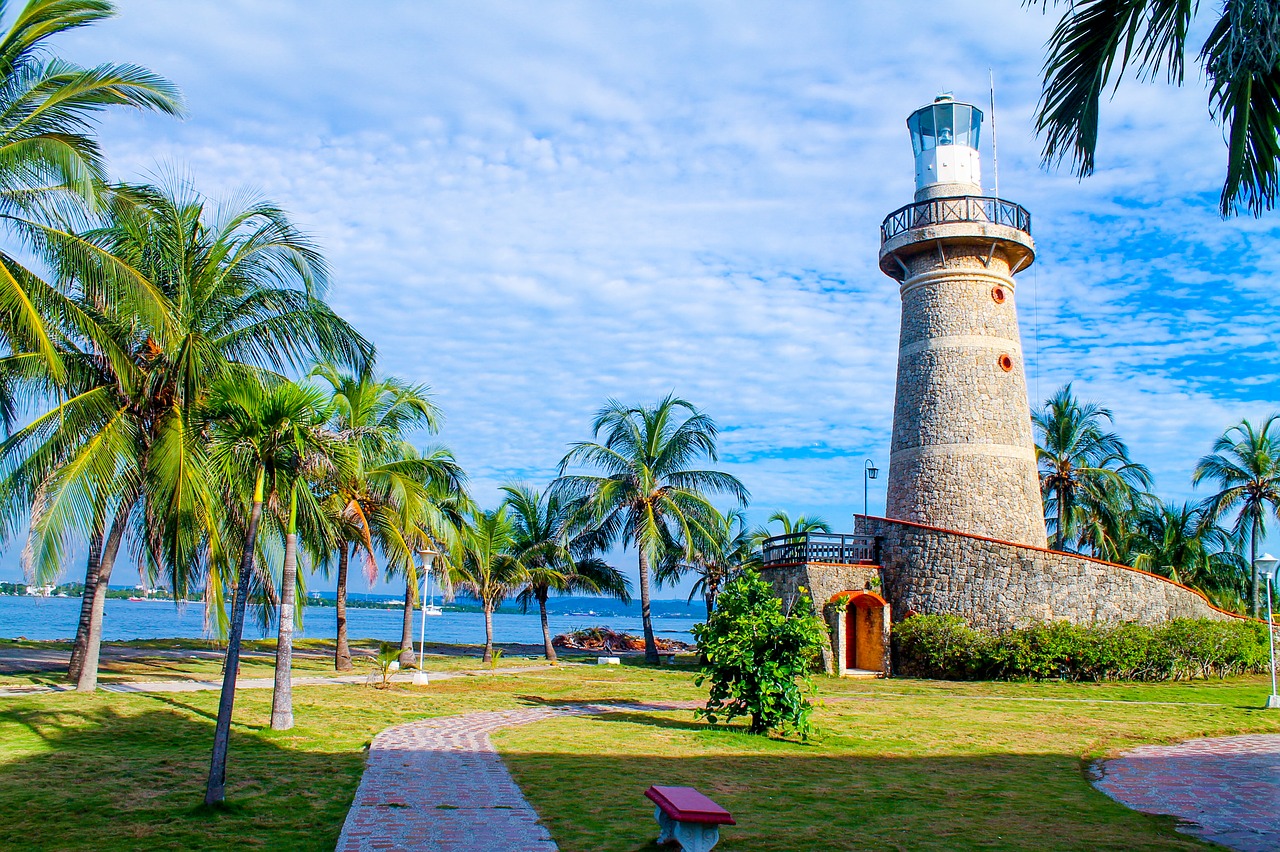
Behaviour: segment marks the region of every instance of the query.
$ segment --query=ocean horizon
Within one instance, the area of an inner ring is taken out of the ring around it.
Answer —
[[[197,602],[107,600],[104,614],[103,641],[178,638],[216,638],[206,625],[203,604]],[[0,596],[0,639],[72,640],[78,623],[80,599],[76,597]],[[639,636],[642,632],[639,601],[628,604],[607,598],[567,596],[548,601],[548,622],[553,635],[598,626]],[[444,606],[444,615],[426,618],[426,641],[451,644],[484,644],[484,614],[471,608],[475,601],[461,599]],[[665,638],[692,643],[691,626],[705,620],[705,608],[700,598],[689,604],[681,600],[651,600],[655,634]],[[400,607],[353,607],[347,610],[349,638],[400,642],[403,611]],[[542,644],[542,631],[536,606],[526,613],[509,601],[494,614],[494,641],[500,643]],[[299,638],[336,639],[336,608],[324,605],[303,607],[295,634]],[[265,630],[251,611],[245,625],[246,638],[271,638],[276,634],[274,625]],[[397,602],[396,596],[351,595],[353,600]],[[415,609],[413,635],[416,643],[421,629],[421,612]],[[468,609],[450,609],[457,604]]]

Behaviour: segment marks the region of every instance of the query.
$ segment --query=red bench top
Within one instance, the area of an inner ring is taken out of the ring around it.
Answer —
[[[728,811],[692,787],[680,786],[661,786],[653,785],[645,791],[645,796],[652,800],[668,816],[675,821],[716,825],[737,825]]]

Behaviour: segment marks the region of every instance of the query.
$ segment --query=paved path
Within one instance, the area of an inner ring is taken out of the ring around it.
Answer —
[[[1272,852],[1280,848],[1280,733],[1191,740],[1174,746],[1141,746],[1095,766],[1095,786],[1123,804],[1142,812],[1171,815],[1187,822],[1177,830],[1244,852]]]
[[[558,848],[507,771],[489,736],[492,731],[558,717],[618,712],[686,709],[701,706],[697,701],[655,704],[580,704],[536,707],[510,711],[488,711],[419,721],[390,728],[379,733],[370,746],[366,767],[337,845],[337,852],[376,852],[411,849],[426,852],[555,852]]]

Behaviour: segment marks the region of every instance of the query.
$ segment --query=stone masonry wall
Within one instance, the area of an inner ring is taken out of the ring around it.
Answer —
[[[761,572],[762,578],[769,582],[787,607],[793,604],[800,588],[807,589],[817,613],[828,624],[828,636],[822,650],[824,669],[829,674],[836,674],[837,665],[830,638],[842,629],[840,618],[826,606],[836,594],[851,591],[878,590],[881,584],[879,568],[873,565],[838,565],[823,563],[807,563],[766,567]]]
[[[1087,558],[889,519],[857,516],[857,533],[879,536],[883,596],[889,601],[895,621],[914,613],[959,615],[977,629],[1000,631],[1022,626],[1034,620],[1065,620],[1076,623],[1163,622],[1177,618],[1227,619],[1233,617],[1212,607],[1199,593],[1155,575]]]
[[[887,514],[892,517],[1043,547],[1046,542],[1010,260],[998,242],[951,237],[903,247],[898,253],[907,269],[901,289],[902,313],[892,442],[888,482]]]

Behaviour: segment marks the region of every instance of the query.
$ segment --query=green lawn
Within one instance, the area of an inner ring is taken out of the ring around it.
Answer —
[[[104,645],[104,655],[99,668],[99,682],[105,684],[129,681],[185,680],[220,680],[223,648],[207,640],[169,639],[115,642]],[[292,669],[294,676],[330,676],[342,674],[369,674],[376,670],[373,660],[379,642],[363,639],[351,642],[355,672],[340,673],[334,670],[332,640],[303,640],[296,643]],[[481,668],[482,646],[428,646],[423,668],[429,672],[442,672]],[[244,643],[240,672],[242,678],[272,677],[274,672],[275,640],[251,640]],[[64,665],[52,670],[0,674],[0,687],[67,684]],[[0,640],[0,655],[7,649],[32,649],[69,651],[70,643]],[[546,665],[541,654],[503,654],[496,665],[504,668]],[[562,655],[565,662],[595,660],[578,654]],[[110,654],[117,649],[126,649],[132,654],[126,658],[114,657]]]
[[[1172,821],[1129,812],[1090,788],[1084,772],[1089,759],[1135,743],[1249,731],[1280,731],[1280,714],[1255,710],[1266,688],[1258,680],[1186,685],[941,684],[918,681],[821,681],[823,705],[814,716],[822,735],[809,743],[758,739],[731,729],[710,729],[687,713],[619,713],[605,717],[560,719],[500,732],[494,737],[518,780],[564,850],[648,850],[657,830],[641,792],[649,783],[696,784],[734,812],[740,824],[725,831],[719,849],[1133,849],[1206,848],[1174,832]],[[365,748],[377,730],[427,716],[573,700],[675,700],[700,698],[687,669],[570,666],[437,682],[426,688],[311,687],[295,689],[298,728],[281,734],[268,731],[270,690],[240,693],[229,768],[229,809],[211,812],[200,807],[217,696],[214,692],[173,695],[46,695],[0,700],[0,849],[332,849],[362,770]]]

